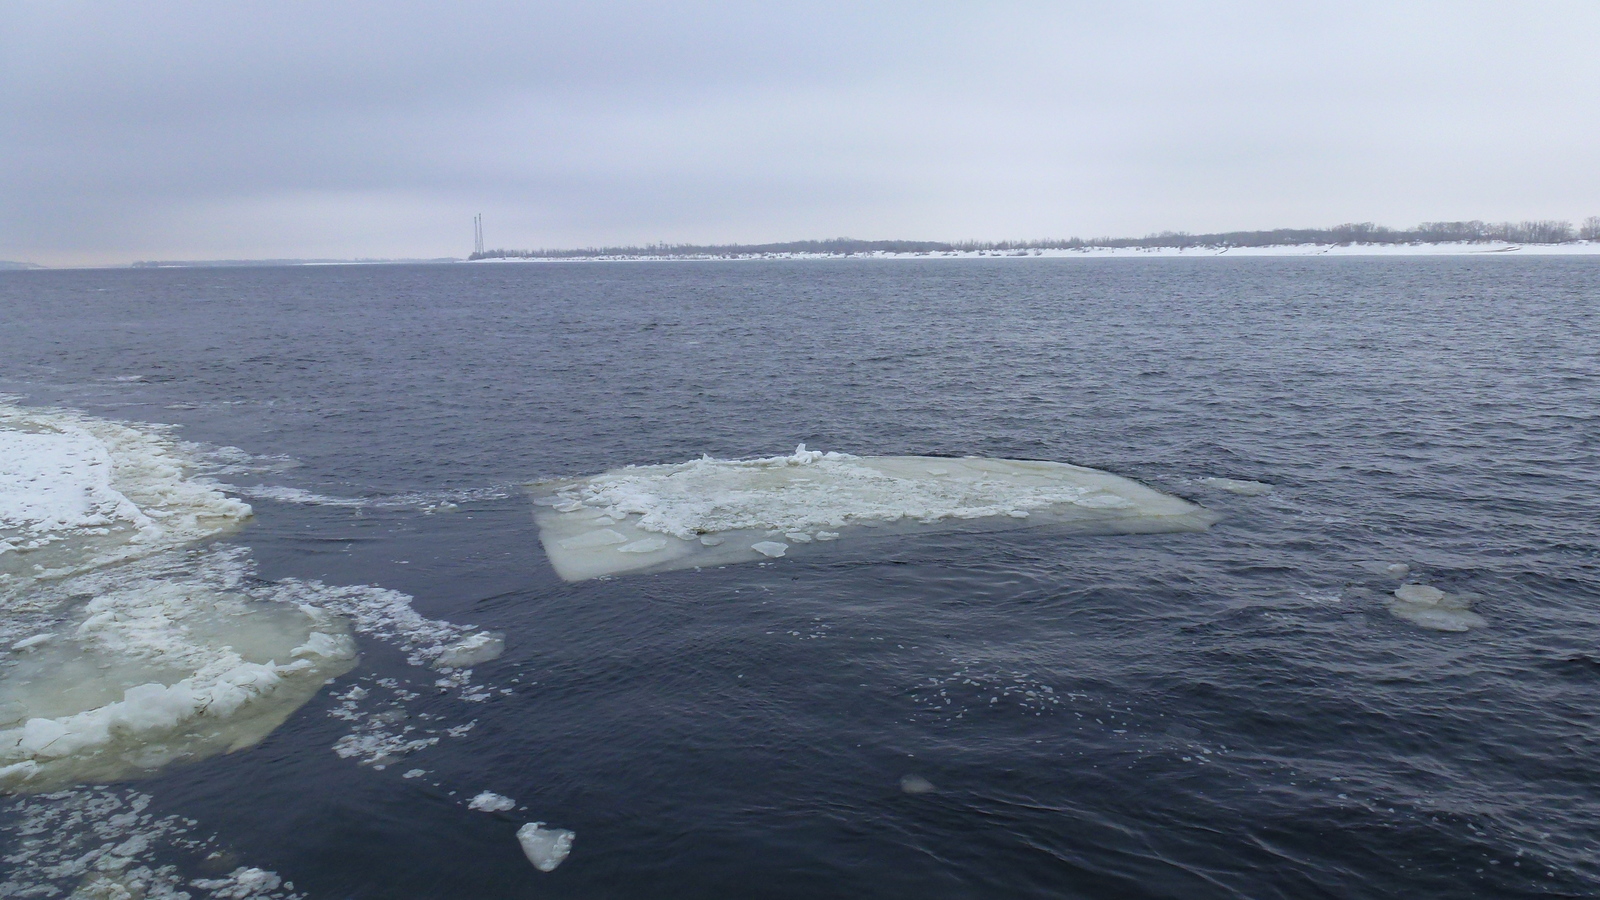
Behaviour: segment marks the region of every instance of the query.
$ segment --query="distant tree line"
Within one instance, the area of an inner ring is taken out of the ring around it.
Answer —
[[[851,255],[884,252],[910,254],[969,252],[1022,252],[1047,249],[1129,248],[1216,248],[1319,244],[1337,245],[1506,242],[1516,244],[1557,244],[1577,240],[1600,241],[1600,216],[1590,216],[1576,229],[1571,222],[1551,220],[1491,223],[1479,221],[1426,222],[1406,231],[1368,223],[1349,223],[1322,229],[1284,229],[1196,234],[1166,231],[1137,238],[1110,237],[1000,241],[969,241],[953,242],[837,239],[755,244],[694,245],[657,243],[645,245],[529,250],[494,249],[472,254],[468,259],[553,259],[623,257],[687,257],[724,258],[790,254]]]

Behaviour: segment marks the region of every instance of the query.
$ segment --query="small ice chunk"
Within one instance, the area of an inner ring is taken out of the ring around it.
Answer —
[[[222,900],[250,900],[250,898],[265,897],[283,885],[283,879],[274,872],[253,867],[239,867],[223,878],[213,879],[194,879],[189,885],[210,892],[210,896]],[[105,894],[105,896],[144,896],[121,892]]]
[[[797,543],[808,543],[812,542],[813,538],[809,533],[803,532],[787,532],[785,535],[786,538]]]
[[[1460,594],[1449,594],[1431,586],[1419,584],[1404,584],[1393,593],[1397,599],[1390,605],[1391,613],[1421,627],[1445,632],[1463,632],[1488,624],[1481,616],[1470,611],[1472,595]]]
[[[699,541],[703,546],[710,547],[718,546],[726,542],[723,537],[708,534],[699,537]]]
[[[906,774],[899,780],[900,789],[905,793],[914,795],[932,793],[936,791],[935,785],[922,776],[914,774]]]
[[[1402,563],[1396,563],[1385,566],[1384,573],[1396,578],[1406,578],[1410,573],[1410,567]]]
[[[414,768],[403,773],[402,778],[407,779],[413,779],[426,775],[426,770],[418,768]]]
[[[511,798],[489,791],[483,791],[472,798],[468,804],[468,808],[476,811],[489,812],[499,812],[514,809],[516,804]]]
[[[1240,480],[1218,477],[1201,478],[1201,483],[1225,491],[1246,496],[1258,496],[1268,493],[1273,490],[1273,486],[1263,482],[1248,480]]]
[[[836,540],[840,537],[839,533],[830,531],[817,531],[814,538],[819,541],[831,541]]]
[[[667,545],[666,539],[652,537],[638,540],[625,544],[617,548],[618,552],[633,553],[649,553],[664,549]]]
[[[625,544],[628,540],[625,536],[610,528],[602,528],[560,541],[560,547],[573,550],[596,549],[619,544]]]
[[[527,858],[541,872],[551,872],[563,862],[569,854],[575,835],[573,831],[556,828],[547,828],[542,821],[524,824],[515,834]]]
[[[13,652],[22,651],[34,647],[49,641],[56,636],[52,633],[43,633],[20,640],[14,643],[11,648]]]
[[[788,549],[788,545],[779,542],[771,541],[760,541],[751,545],[751,549],[767,557],[772,558],[783,557]]]
[[[505,644],[503,633],[484,631],[464,638],[446,647],[433,663],[434,668],[465,668],[498,658],[504,652]]]

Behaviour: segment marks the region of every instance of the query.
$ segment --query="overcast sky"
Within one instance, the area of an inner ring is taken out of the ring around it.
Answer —
[[[20,2],[0,0],[0,259],[92,265],[144,259],[463,256],[471,249],[472,215],[483,212],[490,247],[559,247],[642,242],[752,242],[830,237],[934,239],[1058,237],[1324,225],[1365,220],[1405,227],[1423,220],[1565,218],[1600,215],[1600,3],[962,3],[574,3]]]

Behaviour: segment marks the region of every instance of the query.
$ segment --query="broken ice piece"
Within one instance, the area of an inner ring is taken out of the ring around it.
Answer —
[[[468,636],[446,647],[433,663],[434,668],[466,668],[498,658],[504,652],[505,644],[503,633],[486,631]]]
[[[1439,631],[1462,632],[1488,624],[1481,616],[1470,611],[1472,595],[1447,593],[1431,586],[1413,583],[1403,585],[1394,591],[1395,601],[1390,604],[1390,612],[1421,627]]]
[[[498,812],[510,810],[516,806],[515,801],[508,797],[489,791],[483,791],[472,798],[468,804],[468,808],[476,811],[489,812]]]
[[[900,779],[900,788],[904,793],[914,795],[932,793],[936,791],[936,787],[927,779],[917,774],[907,774]]]
[[[556,828],[548,828],[540,821],[522,825],[515,834],[527,858],[541,872],[551,872],[561,864],[569,854],[575,835],[573,831]]]
[[[752,544],[750,548],[763,555],[770,558],[776,558],[784,556],[788,548],[787,544],[771,541],[762,541]]]

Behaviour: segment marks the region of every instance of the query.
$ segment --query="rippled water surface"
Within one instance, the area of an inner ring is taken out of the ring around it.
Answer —
[[[217,476],[254,505],[255,519],[224,543],[250,547],[261,578],[378,586],[408,593],[421,614],[506,633],[506,653],[444,687],[393,644],[362,638],[362,659],[258,746],[124,784],[0,802],[0,853],[68,805],[140,797],[195,837],[154,852],[195,880],[245,864],[272,870],[312,897],[1508,897],[1600,895],[1600,265],[1585,259],[839,261],[0,272],[0,392],[108,419],[180,425],[184,440],[247,451],[253,462]],[[858,454],[988,456],[1067,462],[1104,469],[1200,503],[1223,517],[1206,533],[1094,537],[1037,529],[885,536],[765,564],[563,583],[546,563],[523,484],[637,464],[788,453],[798,444]],[[1390,614],[1395,564],[1410,566],[1409,580],[1468,596],[1487,624],[1464,633],[1433,632]],[[529,820],[576,831],[572,857],[548,875],[528,865],[513,835]],[[378,732],[435,740],[382,759],[333,749]],[[519,809],[485,814],[464,804],[483,789],[514,798]],[[1264,482],[1266,494],[1230,493],[1208,477]]]

